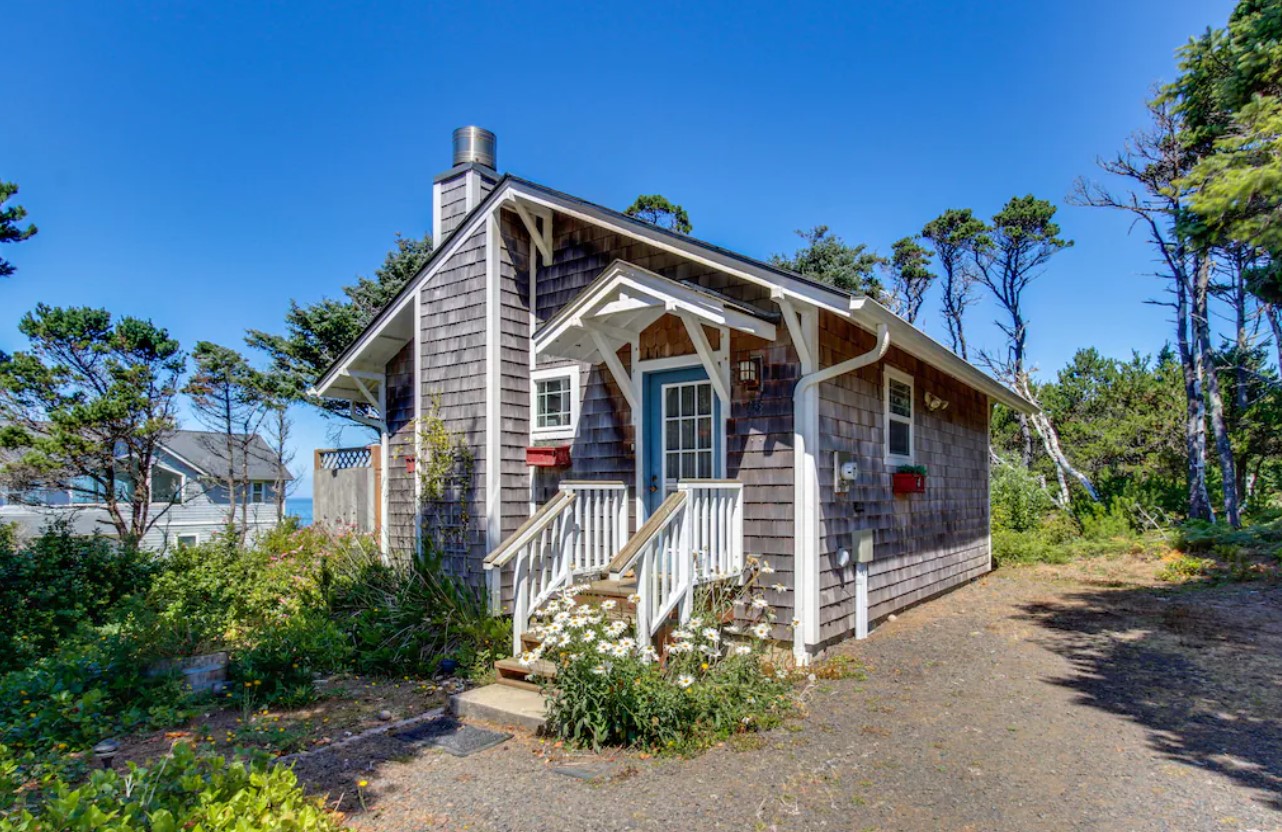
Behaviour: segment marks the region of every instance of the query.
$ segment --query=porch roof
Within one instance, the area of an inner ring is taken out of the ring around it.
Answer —
[[[598,277],[534,333],[533,342],[537,354],[596,363],[606,360],[624,345],[629,344],[646,328],[666,314],[677,315],[689,327],[694,324],[738,330],[769,340],[775,340],[778,316],[700,286],[670,279],[622,260],[615,260]]]

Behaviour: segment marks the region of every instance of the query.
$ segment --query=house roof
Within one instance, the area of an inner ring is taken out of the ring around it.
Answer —
[[[166,438],[162,445],[165,451],[204,474],[214,477],[223,476],[227,467],[227,448],[226,435],[218,432],[179,430]],[[247,478],[253,480],[275,480],[279,469],[273,452],[259,434],[249,436]],[[243,476],[240,449],[244,434],[236,434],[232,453],[237,476]],[[283,473],[285,481],[293,481],[293,476],[286,467]]]
[[[655,225],[583,199],[507,173],[501,177],[487,197],[466,214],[445,243],[437,248],[419,271],[318,380],[314,388],[322,395],[341,393],[362,401],[354,386],[344,383],[341,372],[367,349],[374,363],[391,358],[392,342],[412,336],[413,326],[407,319],[415,291],[476,230],[472,227],[504,200],[519,197],[552,210],[615,229],[646,242],[771,288],[772,292],[843,315],[872,330],[884,322],[891,331],[892,344],[982,392],[1006,406],[1022,412],[1032,412],[1036,406],[877,302],[717,245]]]

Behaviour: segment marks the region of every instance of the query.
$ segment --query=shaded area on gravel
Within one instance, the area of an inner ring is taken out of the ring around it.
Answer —
[[[1282,622],[1278,618],[1276,593],[1248,585],[1213,588],[1201,591],[1159,594],[1149,590],[1075,592],[1060,601],[1025,604],[1028,617],[1054,632],[1039,642],[1070,660],[1071,671],[1049,681],[1079,693],[1076,703],[1122,715],[1147,729],[1149,746],[1170,759],[1202,767],[1268,793],[1267,804],[1282,811]]]

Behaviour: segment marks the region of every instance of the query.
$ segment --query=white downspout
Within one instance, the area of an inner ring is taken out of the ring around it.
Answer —
[[[819,340],[806,337],[799,314],[787,298],[777,298],[786,324],[802,358],[803,375],[794,389],[794,572],[795,610],[801,625],[794,628],[794,657],[799,664],[809,664],[810,656],[807,645],[819,642],[820,618],[820,598],[818,552],[819,514],[818,510],[820,498],[816,458],[818,447],[818,384],[879,361],[888,350],[890,341],[889,328],[884,324],[877,324],[877,343],[870,351],[825,368],[817,368]]]

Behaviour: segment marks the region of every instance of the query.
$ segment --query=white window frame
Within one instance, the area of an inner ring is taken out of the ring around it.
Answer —
[[[576,435],[580,412],[580,378],[578,366],[536,369],[531,373],[530,392],[530,435],[533,440],[558,439],[571,439]],[[541,428],[537,426],[538,416],[538,383],[566,377],[569,381],[570,413],[569,424],[564,426],[546,427]]]
[[[198,532],[181,532],[173,534],[173,545],[178,546],[186,545],[195,546],[200,544],[200,536]],[[186,544],[182,543],[185,538],[191,538],[191,543]]]
[[[915,465],[916,436],[915,425],[917,411],[914,378],[910,375],[887,365],[883,372],[883,397],[884,453],[887,466]],[[892,380],[908,386],[910,392],[911,414],[907,419],[890,411],[890,384]],[[909,452],[907,456],[892,453],[890,447],[890,424],[892,420],[907,424],[909,428]]]
[[[185,473],[170,466],[154,462],[149,477],[149,484],[154,485],[152,478],[156,469],[160,469],[179,477],[180,486],[177,492],[178,499],[173,505],[180,505],[187,501],[187,492],[188,478]],[[154,491],[150,494],[152,505],[165,505],[170,504],[169,501],[159,501],[155,499]]]

